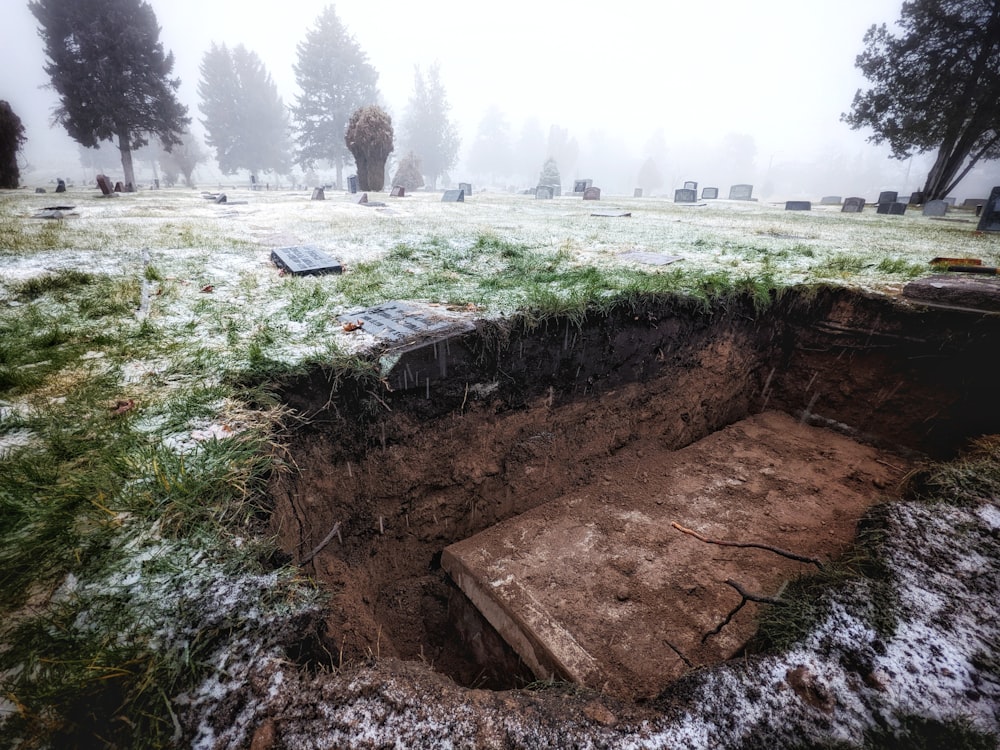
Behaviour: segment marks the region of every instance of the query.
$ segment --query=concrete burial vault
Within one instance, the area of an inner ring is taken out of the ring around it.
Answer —
[[[776,597],[786,581],[818,568],[764,549],[723,546],[696,537],[677,527],[694,531],[709,540],[757,542],[825,561],[843,552],[852,540],[857,522],[879,491],[900,478],[899,459],[826,429],[808,426],[780,412],[764,412],[732,425],[648,465],[638,456],[577,490],[445,548],[441,565],[539,679],[564,679],[628,699],[652,698],[689,669],[725,660],[739,653],[755,631],[759,605],[749,601],[723,628],[712,634],[743,598],[727,579],[753,595]],[[645,490],[624,492],[624,488],[636,477],[645,478]]]

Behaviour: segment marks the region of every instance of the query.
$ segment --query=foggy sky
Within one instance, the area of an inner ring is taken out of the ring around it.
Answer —
[[[454,3],[389,0],[376,5],[355,0],[334,3],[339,16],[378,72],[383,102],[398,124],[412,90],[415,63],[425,70],[436,61],[463,141],[463,160],[485,111],[492,105],[503,111],[515,139],[526,117],[536,116],[546,133],[550,124],[566,128],[581,146],[580,170],[603,167],[587,144],[599,141],[625,151],[621,159],[641,160],[651,135],[661,129],[674,164],[663,170],[668,180],[698,179],[699,156],[711,162],[713,150],[730,135],[750,135],[756,147],[756,174],[731,181],[754,181],[830,158],[862,160],[886,170],[877,179],[901,190],[917,189],[924,167],[885,161],[886,151],[865,143],[866,133],[852,131],[839,121],[864,79],[853,65],[867,27],[875,23],[895,23],[902,0],[843,0],[833,3],[805,3],[800,0],[716,0],[712,3],[594,4],[556,0],[507,0],[497,3]],[[323,0],[286,0],[282,3],[236,0],[150,0],[162,28],[161,42],[176,55],[175,74],[183,80],[179,94],[200,133],[197,87],[201,57],[211,43],[245,44],[262,58],[287,105],[294,101],[296,48],[327,2]],[[76,147],[60,128],[48,132],[55,92],[39,89],[48,82],[36,23],[23,0],[0,0],[4,20],[0,43],[0,98],[7,98],[27,128],[26,157],[41,176],[76,161]],[[792,179],[783,189],[790,194],[802,189]],[[451,173],[461,179],[462,162]],[[908,166],[910,185],[901,185]],[[829,191],[849,189],[833,184]]]

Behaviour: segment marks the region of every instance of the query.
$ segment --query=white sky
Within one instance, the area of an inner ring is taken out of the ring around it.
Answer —
[[[806,160],[839,148],[854,155],[867,149],[865,134],[851,131],[838,119],[849,108],[855,91],[866,83],[853,65],[867,27],[896,21],[902,0],[840,0],[832,3],[795,0],[697,0],[595,4],[584,0],[509,0],[488,3],[399,0],[342,0],[333,5],[379,73],[379,87],[394,118],[401,117],[412,89],[414,63],[425,69],[437,60],[455,119],[468,147],[486,108],[496,104],[506,115],[514,137],[527,116],[537,116],[545,132],[552,123],[568,129],[583,144],[589,133],[602,130],[638,153],[656,129],[665,131],[668,146],[689,140],[716,144],[728,133],[749,134],[756,140],[758,162]],[[180,96],[198,120],[197,83],[201,56],[211,43],[244,44],[261,55],[287,104],[294,100],[296,47],[327,2],[323,0],[150,0],[162,28],[161,40],[176,56],[175,72],[182,80]],[[28,128],[27,159],[41,163],[54,148],[44,136],[55,94],[38,88],[47,83],[36,25],[23,0],[0,0],[3,22],[0,32],[0,98],[7,98]]]

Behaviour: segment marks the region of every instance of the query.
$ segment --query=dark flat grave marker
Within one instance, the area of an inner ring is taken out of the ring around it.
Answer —
[[[908,204],[912,206],[919,205],[923,205],[925,201],[925,196],[924,192],[920,191],[916,191],[911,194],[909,199]]]
[[[946,215],[948,208],[947,202],[943,200],[933,200],[927,202],[923,205],[922,214],[924,216],[938,217]]]
[[[593,182],[591,179],[583,179],[581,180],[576,180],[575,179],[573,193],[582,193],[588,188],[592,186]]]
[[[552,186],[540,185],[535,188],[535,199],[552,199],[554,196],[554,190]]]
[[[590,214],[592,217],[615,218],[631,217],[631,212],[623,211],[601,211],[597,212],[593,212]]]
[[[601,196],[601,192],[599,188],[590,186],[583,191],[583,200],[600,200]]]
[[[752,194],[753,186],[749,184],[737,184],[730,187],[729,200],[737,200],[748,201],[752,199]]]
[[[811,201],[786,201],[785,206],[785,211],[811,211]]]
[[[698,183],[695,181],[685,181],[683,184],[683,189],[692,190],[697,192],[698,187]]]
[[[621,259],[644,264],[651,265],[664,266],[682,260],[682,256],[675,256],[657,253],[638,251],[630,251],[619,256]]]
[[[860,197],[849,197],[844,201],[841,212],[846,213],[862,213],[865,205],[865,199]]]
[[[1000,232],[1000,186],[996,186],[992,188],[990,196],[984,205],[980,216],[980,220],[977,226],[977,231],[984,232]]]
[[[405,187],[396,185],[392,187],[390,197],[405,197]]]
[[[674,203],[695,203],[697,200],[697,193],[695,189],[683,188],[675,190],[674,199]]]
[[[877,202],[879,204],[896,202],[898,197],[898,192],[894,191],[884,191],[879,194]]]
[[[352,194],[357,193],[359,188],[359,184],[357,175],[351,175],[347,177],[348,185],[348,192]]]
[[[877,213],[885,215],[904,215],[907,207],[905,202],[896,201],[887,203],[881,202],[877,205]]]
[[[643,197],[643,189],[641,188],[635,188],[634,191],[633,197],[635,198],[639,198]]]
[[[840,205],[842,201],[841,196],[825,196],[821,198],[820,205]]]
[[[442,197],[442,202],[464,202],[465,195],[463,190],[460,189],[456,190],[446,190]]]
[[[338,274],[344,271],[341,263],[320,248],[312,245],[303,245],[278,248],[272,250],[271,259],[278,267],[293,275],[309,275]]]
[[[705,187],[702,191],[702,200],[711,199],[718,199],[718,188],[714,187]]]
[[[469,197],[473,195],[472,188],[472,183],[459,182],[458,188],[464,192],[465,197]]]

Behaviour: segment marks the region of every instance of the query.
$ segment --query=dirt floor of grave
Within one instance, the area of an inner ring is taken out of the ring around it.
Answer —
[[[690,462],[691,477],[709,473],[730,491],[733,505],[747,501],[740,486],[771,473],[812,471],[803,481],[763,486],[764,509],[742,528],[742,538],[829,560],[848,550],[867,508],[898,496],[908,470],[923,458],[953,456],[967,438],[1000,430],[1000,410],[992,396],[991,345],[1000,333],[1000,316],[923,309],[883,296],[831,289],[788,293],[762,311],[748,299],[732,299],[709,308],[681,299],[636,302],[571,320],[484,322],[451,342],[448,375],[419,388],[390,391],[377,381],[318,369],[281,386],[291,413],[284,463],[271,482],[271,527],[283,552],[330,594],[323,650],[335,666],[398,658],[475,688],[514,689],[537,680],[531,670],[480,614],[440,565],[444,548],[531,511],[541,517],[561,499],[587,495],[623,509],[677,492],[678,474],[662,471],[685,446],[700,445]],[[709,631],[741,598],[726,584],[739,557],[745,587],[773,596],[784,580],[809,572],[811,566],[762,552],[733,551],[685,537],[693,591],[657,610],[662,633],[671,630],[670,616]],[[636,586],[639,563],[618,562],[594,571],[598,588],[620,602],[650,595]],[[737,655],[754,630],[758,605],[750,603],[733,623],[725,649],[692,657],[690,667]],[[776,443],[731,427],[754,415],[769,415],[775,425],[800,425]],[[675,663],[656,681],[613,691],[618,697],[649,699],[686,670]],[[710,525],[705,509],[677,507],[677,521]],[[599,618],[599,608],[581,600],[570,618]],[[618,624],[594,624],[611,638]]]

